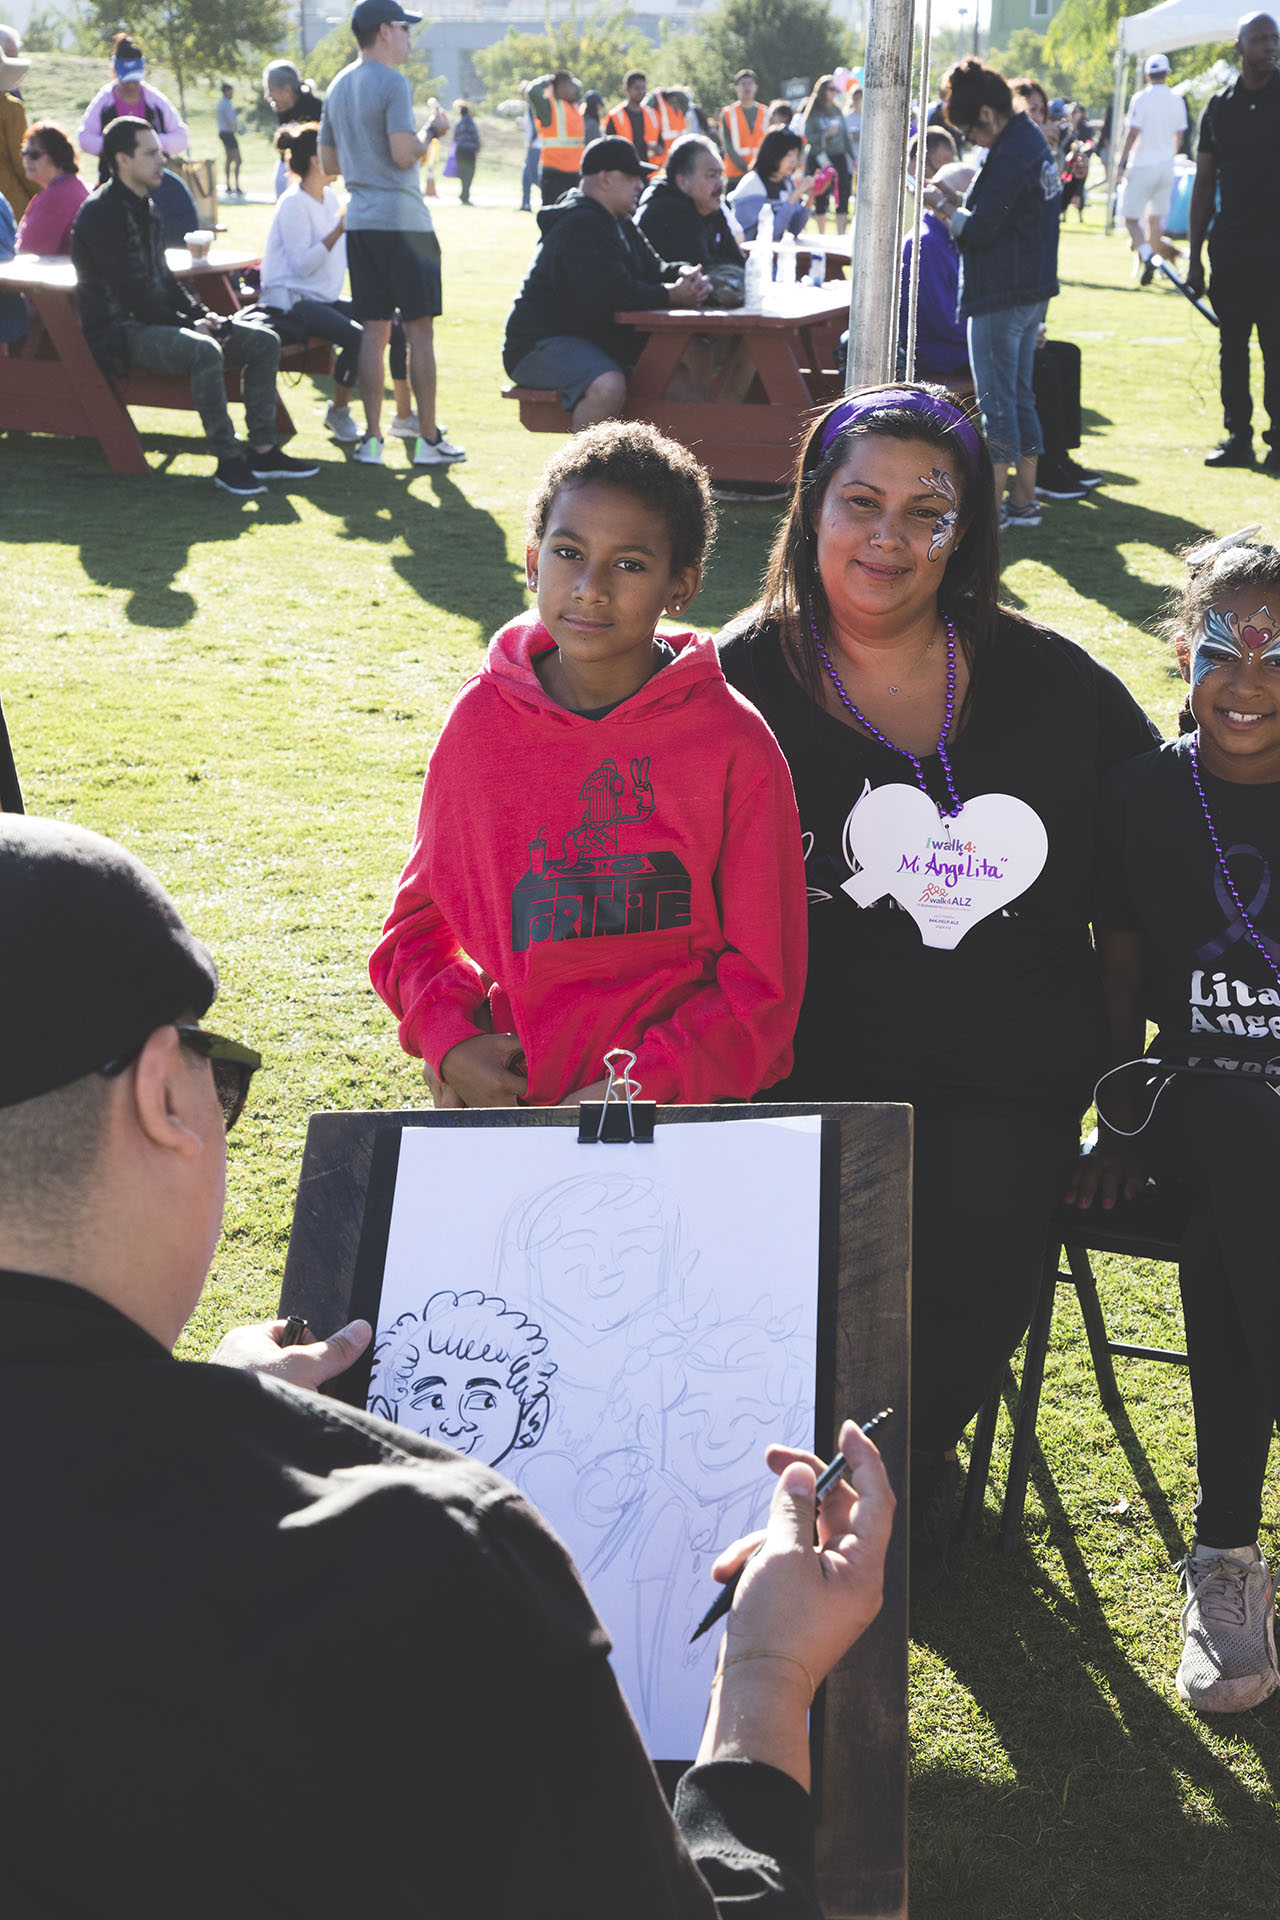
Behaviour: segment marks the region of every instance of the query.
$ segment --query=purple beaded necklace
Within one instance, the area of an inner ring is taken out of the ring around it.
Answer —
[[[936,749],[944,774],[951,805],[938,811],[940,818],[954,818],[962,812],[963,804],[957,792],[946,747],[954,716],[956,681],[956,628],[950,618],[943,616],[947,647],[947,680],[944,718]],[[875,739],[911,762],[917,784],[927,799],[932,800],[925,778],[920,758],[892,742],[862,714],[849,697],[835,669],[816,622],[811,619],[811,632],[818,653],[844,707]]]
[[[1198,730],[1191,737],[1189,749],[1190,766],[1206,825],[1215,851],[1218,867],[1243,926],[1255,948],[1261,953],[1277,982],[1280,986],[1280,970],[1249,915],[1229,870],[1225,853],[1213,821],[1200,774],[1198,756],[1199,734]]]

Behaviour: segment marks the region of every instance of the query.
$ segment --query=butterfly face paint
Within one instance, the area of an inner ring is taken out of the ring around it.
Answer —
[[[1280,636],[1267,606],[1262,605],[1244,619],[1233,608],[1224,612],[1212,606],[1206,614],[1203,629],[1196,642],[1192,665],[1192,684],[1198,686],[1211,673],[1221,667],[1243,663],[1255,658],[1266,668],[1280,667]]]
[[[934,525],[927,557],[930,561],[937,561],[953,543],[958,518],[960,503],[954,481],[949,473],[935,467],[928,476],[920,476],[920,484],[937,492],[947,501],[947,510],[940,514]]]

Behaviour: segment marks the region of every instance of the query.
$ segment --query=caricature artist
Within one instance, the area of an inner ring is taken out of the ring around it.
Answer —
[[[2,1525],[11,1576],[0,1590],[0,1627],[12,1649],[5,1699],[6,1898],[9,1911],[252,1920],[278,1915],[501,1916],[711,1919],[718,1910],[777,1920],[819,1914],[812,1885],[807,1723],[813,1689],[877,1613],[893,1502],[876,1450],[850,1422],[839,1436],[852,1474],[815,1516],[813,1457],[771,1449],[777,1484],[765,1547],[744,1574],[732,1608],[698,1763],[683,1783],[673,1823],[607,1662],[608,1643],[562,1547],[512,1488],[486,1466],[306,1390],[358,1354],[370,1330],[357,1322],[332,1341],[279,1348],[283,1323],[229,1335],[214,1365],[177,1362],[170,1351],[200,1299],[224,1212],[227,1131],[241,1114],[259,1056],[201,1025],[217,991],[216,967],[156,880],[122,847],[60,822],[0,815],[0,1221]],[[726,1576],[747,1556],[746,1542],[719,1562]],[[283,1639],[292,1654],[286,1677],[273,1658]]]

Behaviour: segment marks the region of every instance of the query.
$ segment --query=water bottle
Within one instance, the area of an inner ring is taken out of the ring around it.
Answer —
[[[756,236],[750,247],[746,268],[744,309],[753,312],[763,312],[767,293],[772,281],[773,256],[770,211],[767,204],[763,209]]]
[[[795,287],[797,276],[797,248],[794,232],[788,230],[783,236],[778,248],[775,277],[777,286],[788,291]]]
[[[825,284],[826,274],[826,258],[825,249],[819,240],[815,240],[810,247],[810,258],[807,278],[810,284],[821,287]]]

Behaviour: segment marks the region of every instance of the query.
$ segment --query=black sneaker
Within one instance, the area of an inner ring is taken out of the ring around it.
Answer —
[[[1280,473],[1280,448],[1270,447],[1262,462],[1263,471],[1271,474]]]
[[[1085,469],[1073,460],[1069,459],[1064,462],[1064,470],[1069,476],[1073,485],[1088,492],[1103,484],[1103,475],[1094,471]]]
[[[912,1602],[935,1589],[945,1575],[948,1549],[954,1532],[956,1504],[961,1472],[958,1461],[941,1454],[912,1449],[910,1458],[909,1555],[910,1598]]]
[[[214,477],[215,485],[237,496],[245,497],[265,494],[268,488],[257,480],[248,463],[243,457],[235,456],[219,460]]]
[[[1253,448],[1251,436],[1240,434],[1230,434],[1222,444],[1204,459],[1204,466],[1217,469],[1236,467],[1245,468],[1253,466]]]
[[[1061,501],[1070,501],[1084,498],[1087,491],[1085,487],[1074,482],[1067,468],[1063,465],[1041,467],[1037,473],[1035,492],[1039,498]]]
[[[1146,287],[1152,284],[1156,270],[1156,262],[1153,257],[1145,262],[1140,278],[1140,286]]]
[[[277,446],[266,453],[251,452],[248,464],[254,477],[263,480],[282,478],[304,479],[315,476],[319,470],[318,463],[293,458]]]

